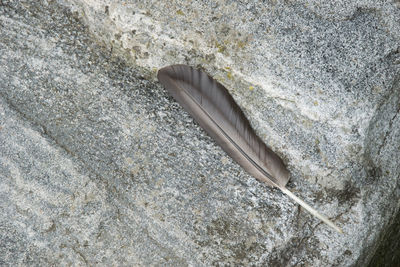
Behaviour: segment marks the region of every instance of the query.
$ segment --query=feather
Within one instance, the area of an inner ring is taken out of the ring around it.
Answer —
[[[256,134],[242,111],[224,86],[216,81],[205,73],[201,71],[185,65],[173,65],[162,68],[158,72],[158,79],[175,99],[200,125],[216,142],[231,157],[249,173],[257,179],[268,184],[269,186],[276,187],[311,213],[339,232],[342,232],[340,228],[296,196],[285,187],[289,179],[289,172],[280,157],[269,148],[265,144]]]

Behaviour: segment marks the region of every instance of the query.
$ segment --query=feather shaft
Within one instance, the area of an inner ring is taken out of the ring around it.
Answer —
[[[331,227],[339,233],[343,233],[342,229],[337,226],[330,220],[326,217],[310,206],[301,199],[297,197],[297,196],[287,189],[288,188],[282,187],[284,188],[280,188],[280,190],[296,202],[304,208],[314,216],[318,218],[325,223]]]

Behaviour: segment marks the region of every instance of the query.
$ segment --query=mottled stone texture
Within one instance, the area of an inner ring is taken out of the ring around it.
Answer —
[[[398,231],[400,184],[400,2],[368,1],[187,1],[103,1],[71,0],[49,1],[4,1],[0,2],[0,206],[0,265],[170,265],[174,266],[223,264],[284,266],[341,266],[358,265],[390,263],[396,256],[388,248],[399,247],[395,235]],[[344,235],[337,234],[304,211],[277,190],[269,188],[248,175],[218,147],[165,91],[154,77],[159,67],[175,63],[185,63],[203,68],[225,85],[242,107],[262,139],[282,157],[291,172],[290,189],[327,215],[345,231]]]

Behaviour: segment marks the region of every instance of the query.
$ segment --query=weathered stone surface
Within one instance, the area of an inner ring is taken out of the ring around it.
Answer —
[[[400,183],[400,105],[399,8],[396,3],[339,2],[324,4],[319,1],[271,3],[219,1],[215,2],[89,1],[63,1],[64,7],[56,2],[1,2],[0,15],[0,204],[3,216],[0,221],[0,264],[34,263],[39,264],[133,264],[206,265],[220,263],[271,265],[364,265],[369,261],[399,209]],[[226,85],[243,108],[259,134],[287,163],[292,174],[290,188],[321,210],[345,230],[346,235],[338,235],[302,210],[280,193],[257,182],[231,161],[153,79],[156,68],[173,63],[200,65]],[[92,37],[79,20],[85,21]]]

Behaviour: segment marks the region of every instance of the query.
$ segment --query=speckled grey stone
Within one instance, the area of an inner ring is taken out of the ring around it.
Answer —
[[[400,14],[398,3],[367,1],[325,3],[318,1],[267,2],[253,1],[91,1],[70,0],[66,1],[0,1],[0,203],[0,265],[28,264],[37,265],[196,265],[229,264],[329,266],[364,265],[369,262],[399,210],[400,182],[400,58],[399,54]],[[285,160],[292,174],[289,188],[330,217],[344,229],[345,235],[337,234],[304,211],[276,190],[264,186],[248,175],[224,153],[174,101],[154,79],[157,68],[172,63],[185,63],[202,67],[227,86],[246,113],[260,136]]]

